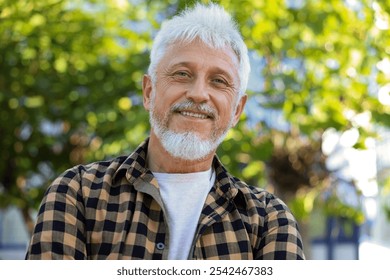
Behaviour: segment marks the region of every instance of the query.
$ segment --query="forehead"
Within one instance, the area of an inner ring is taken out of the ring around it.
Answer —
[[[228,73],[233,77],[238,77],[239,60],[237,56],[230,46],[226,46],[221,48],[214,48],[206,44],[199,40],[195,40],[191,42],[177,42],[172,44],[167,47],[165,54],[159,64],[163,67],[171,67],[184,64],[191,65],[194,67],[204,69],[219,69]]]

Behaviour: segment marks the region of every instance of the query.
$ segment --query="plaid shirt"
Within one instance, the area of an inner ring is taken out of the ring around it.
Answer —
[[[34,231],[25,259],[167,259],[169,247],[169,232],[157,181],[146,165],[146,158],[148,139],[128,157],[119,157],[112,160],[77,166],[67,171],[57,178],[48,189],[42,202]],[[215,156],[213,164],[216,174],[216,182],[207,197],[200,217],[188,259],[304,259],[301,236],[298,231],[296,220],[282,201],[266,191],[249,186],[230,175]]]

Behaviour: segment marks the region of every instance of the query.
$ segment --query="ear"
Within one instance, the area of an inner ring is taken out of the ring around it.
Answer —
[[[235,109],[235,112],[233,121],[232,125],[235,126],[238,122],[243,111],[247,100],[247,95],[245,94],[240,97],[240,98]]]
[[[152,91],[153,87],[151,78],[150,76],[145,74],[143,77],[142,85],[143,99],[143,104],[145,109],[149,111],[150,107],[151,100],[152,96]]]

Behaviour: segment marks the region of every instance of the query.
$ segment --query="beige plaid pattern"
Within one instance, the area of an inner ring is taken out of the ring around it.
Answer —
[[[40,207],[34,232],[25,259],[167,259],[169,247],[168,229],[157,181],[146,167],[146,158],[148,139],[128,157],[119,157],[109,161],[98,162],[87,165],[80,165],[66,171],[54,181],[48,189]],[[250,186],[229,174],[216,157],[213,164],[216,174],[216,182],[205,201],[188,259],[304,259],[301,236],[298,231],[296,220],[282,201],[264,190]]]

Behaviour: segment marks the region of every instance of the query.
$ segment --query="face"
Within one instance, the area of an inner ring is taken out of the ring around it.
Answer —
[[[187,159],[199,159],[215,151],[229,129],[236,124],[241,114],[246,101],[246,96],[239,98],[238,91],[240,83],[237,70],[240,62],[231,48],[215,49],[211,48],[198,40],[188,44],[180,43],[171,45],[157,67],[156,80],[154,84],[149,77],[145,76],[143,86],[145,108],[150,111],[150,118],[153,132],[159,139],[166,150],[176,157]]]

